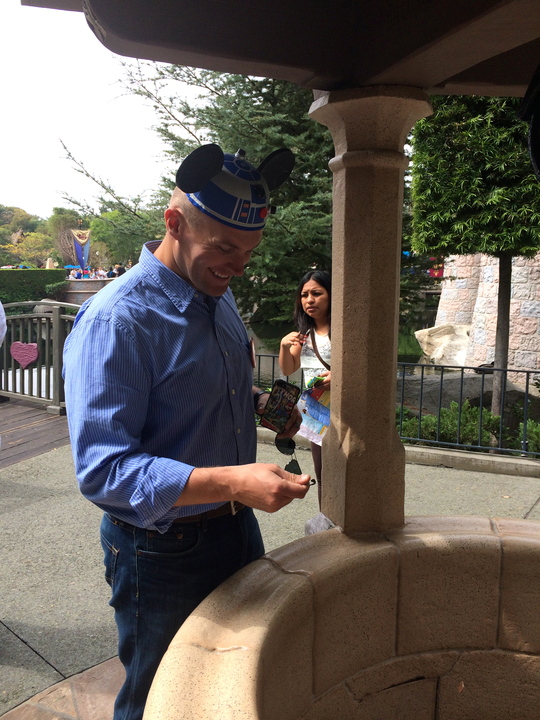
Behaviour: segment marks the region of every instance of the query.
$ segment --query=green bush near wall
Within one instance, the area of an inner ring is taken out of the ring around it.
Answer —
[[[37,301],[47,297],[46,286],[64,281],[66,276],[66,270],[62,268],[60,269],[10,269],[0,270],[0,302],[4,304],[16,302],[33,301]]]

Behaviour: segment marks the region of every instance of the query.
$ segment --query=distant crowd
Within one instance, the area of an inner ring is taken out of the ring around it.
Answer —
[[[110,266],[107,272],[103,267],[95,268],[87,268],[84,272],[79,268],[73,268],[70,272],[67,279],[71,280],[88,279],[109,279],[118,277],[122,275],[131,268],[131,263],[126,264],[128,265],[116,264],[114,267]]]

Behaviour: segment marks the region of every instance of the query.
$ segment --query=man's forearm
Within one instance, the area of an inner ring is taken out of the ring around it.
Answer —
[[[295,475],[282,469],[278,465],[259,463],[245,465],[205,468],[194,468],[182,493],[175,503],[175,507],[204,504],[218,502],[238,501],[253,508],[269,512],[275,512],[296,498],[303,498],[308,489],[310,477],[306,475]]]

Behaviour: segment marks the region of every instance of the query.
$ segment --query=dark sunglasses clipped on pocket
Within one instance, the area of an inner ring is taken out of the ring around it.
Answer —
[[[302,472],[295,454],[296,444],[292,438],[280,438],[276,437],[274,442],[276,447],[280,453],[293,457],[287,464],[284,469],[289,472],[290,472],[301,476]],[[311,484],[315,484],[315,480],[311,479]]]

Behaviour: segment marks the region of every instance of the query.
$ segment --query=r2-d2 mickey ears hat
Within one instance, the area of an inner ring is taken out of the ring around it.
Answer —
[[[176,175],[176,186],[184,192],[191,203],[205,214],[230,227],[246,230],[259,230],[264,228],[267,215],[274,210],[269,203],[269,193],[287,180],[294,166],[295,158],[292,152],[287,149],[275,150],[257,168],[247,161],[243,150],[238,150],[235,155],[225,154],[217,144],[208,144],[198,148],[185,158],[180,166]]]

